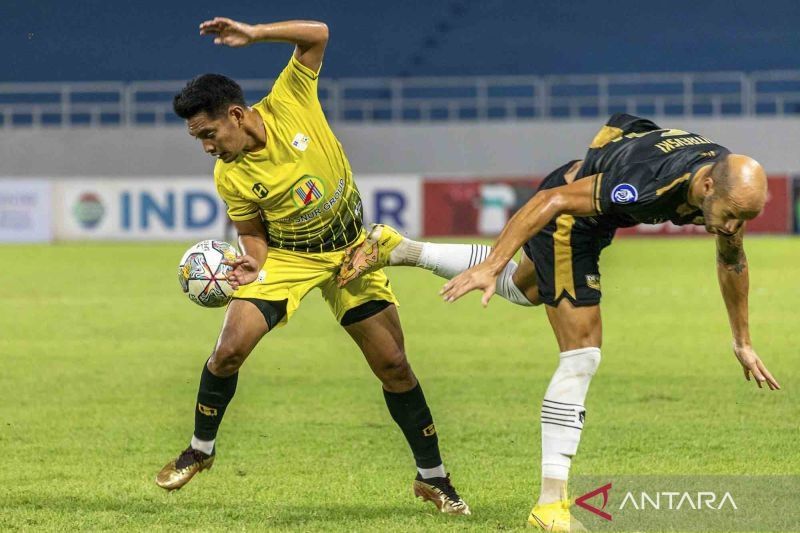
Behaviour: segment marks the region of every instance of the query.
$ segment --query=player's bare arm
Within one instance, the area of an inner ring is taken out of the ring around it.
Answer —
[[[596,214],[593,198],[594,177],[590,176],[563,186],[541,191],[534,195],[508,222],[493,246],[492,251],[485,261],[451,279],[440,292],[445,301],[452,302],[474,289],[483,291],[482,303],[485,307],[495,291],[496,280],[499,274],[524,243],[539,232],[552,219],[563,214],[578,216],[592,216]]]
[[[266,261],[268,250],[267,238],[260,218],[257,217],[249,220],[233,222],[238,234],[239,245],[242,255],[232,261],[223,261],[223,263],[233,267],[227,276],[227,280],[234,289],[253,282],[257,279],[262,266]]]
[[[288,42],[296,45],[294,55],[302,64],[316,72],[320,69],[329,34],[327,25],[322,22],[299,20],[252,25],[222,17],[217,17],[200,24],[200,35],[214,35],[214,44],[235,47],[241,47],[260,42]]]
[[[760,389],[765,382],[771,390],[777,390],[781,387],[768,370],[752,347],[749,330],[748,313],[749,276],[747,259],[743,246],[744,225],[733,235],[718,234],[716,238],[717,250],[717,271],[720,288],[727,310],[733,338],[734,353],[743,367],[745,378],[749,381],[753,375]]]

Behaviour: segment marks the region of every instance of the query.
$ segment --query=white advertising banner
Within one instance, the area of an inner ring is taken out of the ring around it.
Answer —
[[[47,242],[52,239],[51,222],[51,184],[48,180],[26,178],[28,179],[0,179],[0,242]]]
[[[96,179],[64,178],[55,181],[53,207],[56,238],[66,240],[86,239],[111,240],[178,240],[220,238],[224,236],[227,219],[225,205],[218,196],[210,177],[183,178],[166,178],[140,177]],[[422,183],[419,175],[369,175],[356,178],[362,199],[365,221],[390,224],[408,236],[417,236],[421,233]]]
[[[402,233],[412,238],[421,235],[422,225],[422,178],[417,175],[356,175],[356,183],[361,194],[365,223],[384,223],[396,228]]]
[[[212,178],[207,177],[195,178],[141,177],[131,178],[83,179],[61,179],[56,182],[54,190],[54,209],[56,237],[64,240],[87,239],[118,240],[171,240],[219,238],[223,236],[227,219],[224,203],[218,198]]]

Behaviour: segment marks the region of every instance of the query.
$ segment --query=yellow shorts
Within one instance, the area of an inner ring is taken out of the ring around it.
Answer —
[[[302,299],[314,288],[319,288],[323,296],[339,323],[347,311],[373,300],[383,300],[397,304],[396,298],[391,289],[388,278],[382,270],[375,271],[354,280],[342,289],[336,286],[336,276],[345,254],[345,250],[317,253],[296,252],[270,247],[263,269],[266,273],[265,280],[242,286],[234,292],[233,298],[251,298],[275,301],[287,300],[286,315],[275,327],[285,325],[299,306]]]

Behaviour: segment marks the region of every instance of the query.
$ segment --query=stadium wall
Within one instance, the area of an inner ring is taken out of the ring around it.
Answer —
[[[581,121],[551,121],[452,123],[437,125],[400,124],[372,125],[335,124],[334,129],[344,145],[356,174],[407,173],[432,175],[485,176],[542,175],[571,158],[580,158],[600,125],[597,120]],[[159,176],[204,175],[210,172],[212,161],[201,154],[199,144],[180,128],[166,127],[139,127],[135,128],[56,128],[3,130],[0,146],[0,176]],[[735,151],[746,153],[760,160],[770,173],[800,172],[800,151],[794,147],[794,139],[800,138],[800,120],[788,118],[755,118],[695,119],[676,118],[659,120],[663,124],[700,132]]]

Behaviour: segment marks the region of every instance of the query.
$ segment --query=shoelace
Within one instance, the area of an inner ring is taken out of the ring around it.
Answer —
[[[462,502],[455,489],[451,483],[450,478],[448,473],[447,477],[441,478],[437,478],[435,483],[431,483],[435,486],[445,494],[448,498],[452,500],[454,504]],[[429,482],[434,480],[425,480]]]
[[[205,458],[205,454],[199,451],[189,447],[181,453],[176,461],[176,469],[180,470],[187,467],[192,465],[193,463],[197,463],[202,462]]]

